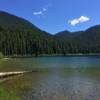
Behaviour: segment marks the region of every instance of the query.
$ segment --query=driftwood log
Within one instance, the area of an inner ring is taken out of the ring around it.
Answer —
[[[20,75],[21,74],[33,72],[34,71],[17,71],[15,72],[0,72],[0,78],[5,78],[11,76]]]

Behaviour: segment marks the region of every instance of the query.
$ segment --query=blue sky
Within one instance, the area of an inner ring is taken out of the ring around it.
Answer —
[[[61,31],[65,30],[74,31],[84,30],[94,25],[100,24],[100,0],[0,0],[0,9],[1,11],[5,11],[13,14],[19,16],[28,20],[32,23],[34,24],[41,29],[53,34],[58,32]]]

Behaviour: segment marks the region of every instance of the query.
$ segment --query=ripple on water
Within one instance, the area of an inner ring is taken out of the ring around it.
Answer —
[[[91,79],[91,78],[80,75],[81,76],[70,76],[70,77],[68,76],[64,77],[56,74],[54,75],[55,74],[50,74],[49,76],[40,82],[38,86],[35,87],[34,84],[31,90],[27,92],[26,93],[24,96],[24,100],[100,100],[100,81],[98,81]]]

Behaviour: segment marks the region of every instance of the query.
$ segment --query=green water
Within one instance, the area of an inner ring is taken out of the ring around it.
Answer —
[[[85,57],[39,57],[35,58],[9,59],[4,59],[0,60],[0,71],[7,71],[26,70],[39,70],[39,72],[35,72],[27,74],[21,75],[0,80],[0,100],[100,100],[100,57],[98,56],[87,56]]]

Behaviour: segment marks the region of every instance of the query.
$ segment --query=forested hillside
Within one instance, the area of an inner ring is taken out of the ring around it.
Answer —
[[[91,28],[85,31],[75,32],[64,31],[56,34],[57,35],[52,35],[46,32],[41,30],[34,25],[29,22],[26,20],[8,13],[4,12],[0,12],[0,52],[4,55],[9,56],[22,55],[20,56],[27,55],[35,55],[37,56],[41,54],[50,54],[48,55],[55,54],[60,54],[65,55],[71,53],[100,53],[100,27],[99,25]]]
[[[48,33],[43,31],[39,29],[35,26],[33,25],[29,22],[23,19],[13,15],[9,14],[5,12],[0,12],[0,52],[1,52],[5,55],[33,55],[35,54],[36,56],[40,54],[47,54],[62,53],[63,40],[62,42],[61,40],[56,38]]]
[[[77,51],[79,52],[77,53],[100,53],[100,25],[95,25],[97,26],[94,26],[84,31],[74,32],[69,32],[69,33],[65,31],[63,32],[61,32],[55,35],[60,38],[61,38],[66,41],[70,41],[70,44],[71,42],[73,46],[73,42],[75,44],[77,49],[76,50]],[[68,33],[68,37],[67,35]],[[74,51],[75,52],[75,49]]]

